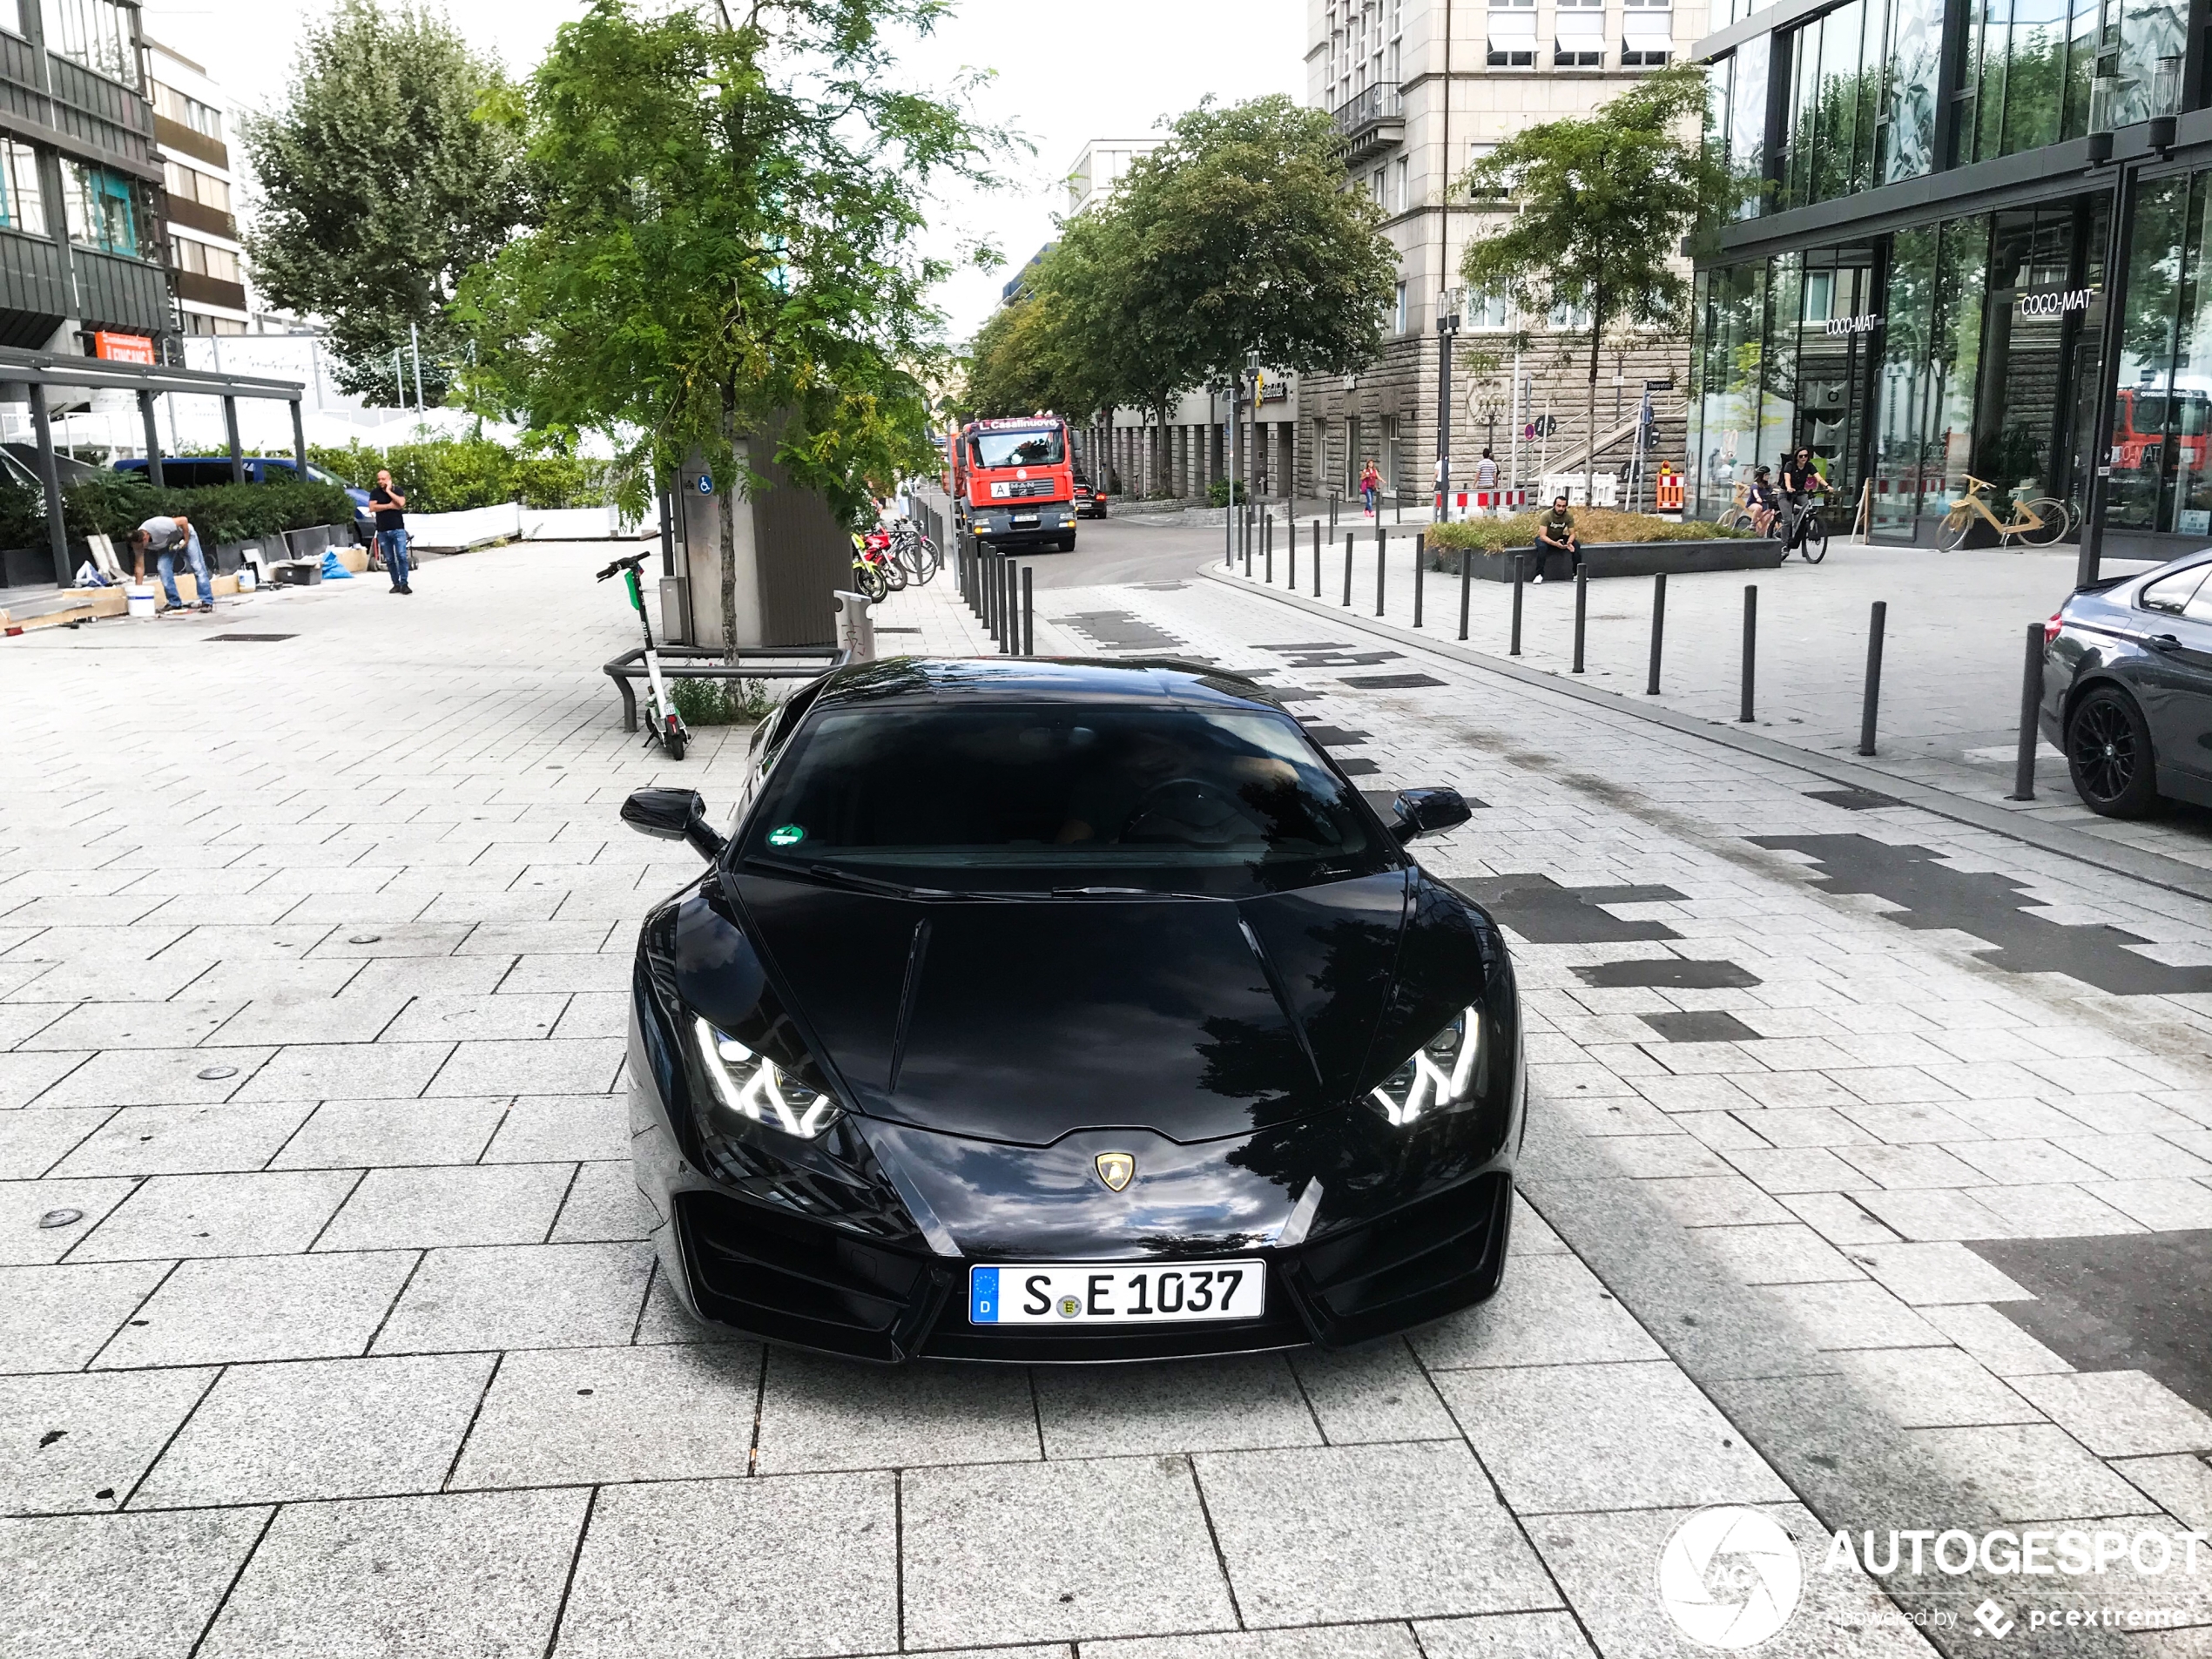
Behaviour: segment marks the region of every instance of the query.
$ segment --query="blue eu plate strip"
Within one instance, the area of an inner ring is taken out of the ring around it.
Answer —
[[[999,1321],[999,1269],[978,1266],[971,1271],[971,1323],[994,1323]]]

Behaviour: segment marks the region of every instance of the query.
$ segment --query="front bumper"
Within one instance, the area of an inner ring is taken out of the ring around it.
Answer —
[[[1504,1271],[1524,1090],[1516,1085],[1508,1110],[1440,1122],[1421,1142],[1388,1141],[1357,1117],[1345,1126],[1312,1122],[1190,1147],[1122,1131],[1078,1132],[1046,1149],[1006,1146],[855,1118],[847,1155],[853,1185],[794,1164],[735,1182],[710,1174],[687,1148],[686,1108],[666,1096],[633,1008],[630,1100],[635,1176],[656,1217],[654,1240],[668,1287],[693,1315],[772,1341],[882,1364],[931,1358],[1035,1363],[1142,1360],[1362,1344],[1440,1318],[1493,1294]],[[970,1266],[1012,1262],[1197,1261],[1230,1256],[1263,1260],[1269,1278],[1265,1316],[1253,1320],[1055,1328],[971,1325],[966,1293]],[[1140,1148],[1140,1198],[1116,1197],[1069,1171],[1089,1170],[1094,1141]],[[1308,1180],[1323,1182],[1310,1232],[1290,1245],[1278,1245]]]
[[[1073,503],[1062,502],[978,507],[969,509],[974,533],[981,540],[1005,542],[1061,536],[1076,528],[1076,514]]]

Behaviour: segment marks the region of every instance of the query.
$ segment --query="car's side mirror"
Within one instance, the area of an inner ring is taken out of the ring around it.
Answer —
[[[700,855],[711,860],[718,858],[725,846],[725,839],[706,821],[705,799],[694,790],[653,787],[634,791],[623,804],[620,815],[624,822],[640,832],[657,838],[687,841]]]
[[[1393,833],[1401,844],[1420,836],[1443,832],[1469,820],[1471,810],[1457,790],[1440,787],[1400,790],[1393,805]]]

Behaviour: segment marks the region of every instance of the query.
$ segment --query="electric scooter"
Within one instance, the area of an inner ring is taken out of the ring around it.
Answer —
[[[630,600],[639,617],[644,641],[644,659],[647,674],[647,741],[661,745],[671,760],[682,760],[691,735],[682,718],[670,700],[660,673],[659,662],[643,599],[637,571],[650,555],[642,553],[615,561],[597,573],[597,580],[603,582],[620,573],[624,578]]]

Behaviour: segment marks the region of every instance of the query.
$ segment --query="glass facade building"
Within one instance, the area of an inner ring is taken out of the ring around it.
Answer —
[[[1696,279],[1690,395],[1691,461],[1697,510],[1722,513],[1756,467],[1810,447],[1831,484],[1835,528],[1862,519],[1875,539],[1924,545],[1973,478],[2001,515],[2006,497],[2057,496],[2076,514],[2086,552],[2160,556],[2212,536],[2212,110],[2204,109],[2206,32],[2178,0],[1849,0],[1826,6],[1791,0],[1748,11],[1739,1],[1698,49],[1710,82],[1707,138],[1744,185],[1741,206],[1705,237]]]

